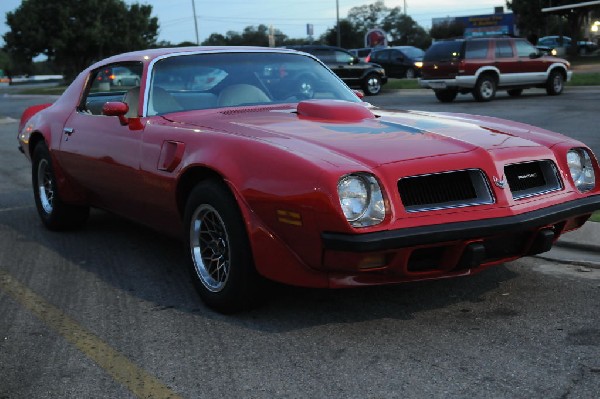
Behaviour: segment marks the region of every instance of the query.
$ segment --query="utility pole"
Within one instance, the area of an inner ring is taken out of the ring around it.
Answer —
[[[195,5],[195,1],[193,0],[192,0],[193,14],[195,29],[196,41],[196,45],[199,45],[199,40],[198,29],[196,13]]]
[[[404,0],[404,14],[406,17],[407,13],[407,7],[406,0]]]
[[[339,0],[336,0],[336,11],[337,31],[337,46],[340,47],[341,47],[341,31],[339,17]]]

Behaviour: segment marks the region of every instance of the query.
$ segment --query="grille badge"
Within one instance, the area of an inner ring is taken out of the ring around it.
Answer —
[[[497,178],[495,175],[493,178],[494,184],[498,187],[502,189],[506,188],[507,184],[507,180],[506,180],[503,175],[501,178]]]

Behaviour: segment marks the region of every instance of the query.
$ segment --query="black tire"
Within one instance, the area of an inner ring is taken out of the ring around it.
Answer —
[[[510,89],[508,90],[507,91],[508,95],[512,97],[518,97],[522,95],[523,89]]]
[[[416,71],[412,68],[408,68],[405,73],[405,78],[409,79],[413,79],[416,78]]]
[[[208,180],[200,183],[193,189],[188,198],[184,216],[184,237],[189,256],[189,266],[194,285],[202,300],[211,308],[221,313],[230,314],[254,307],[264,298],[266,281],[256,272],[249,242],[242,215],[234,198],[228,189],[220,181]]]
[[[480,76],[477,81],[473,90],[473,96],[477,101],[484,102],[491,101],[495,97],[496,91],[496,80],[491,74],[485,74]]]
[[[548,95],[557,95],[561,94],[564,88],[564,77],[562,73],[558,70],[554,69],[551,72],[546,83],[546,91]]]
[[[35,202],[38,213],[44,225],[50,230],[56,231],[73,229],[82,227],[86,222],[89,216],[89,207],[69,204],[62,201],[56,183],[56,179],[49,150],[44,142],[39,142],[34,149],[32,159],[32,179]]]
[[[453,101],[457,96],[458,92],[459,91],[450,89],[446,89],[444,90],[434,90],[435,95],[438,100],[443,103],[449,103]]]
[[[376,95],[380,93],[382,86],[381,82],[381,78],[377,74],[371,73],[364,78],[363,85],[363,90],[366,95]]]

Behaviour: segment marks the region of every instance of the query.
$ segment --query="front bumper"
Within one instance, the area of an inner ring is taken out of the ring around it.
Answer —
[[[538,229],[543,227],[557,224],[575,218],[590,214],[600,209],[600,194],[525,213],[507,217],[415,227],[396,230],[359,234],[352,234],[325,232],[321,235],[325,250],[360,253],[367,252],[384,251],[460,240],[462,241],[503,234]]]

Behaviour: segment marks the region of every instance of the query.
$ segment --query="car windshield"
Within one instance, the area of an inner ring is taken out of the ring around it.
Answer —
[[[424,55],[426,53],[422,50],[418,48],[412,47],[407,47],[402,49],[402,50],[408,57],[413,58],[422,58]]]
[[[327,68],[317,61],[305,55],[292,53],[258,52],[241,52],[237,53],[215,53],[176,55],[159,60],[153,66],[148,94],[147,115],[158,115],[170,112],[247,105],[257,105],[279,103],[292,103],[307,99],[331,99],[360,102],[359,98]]]
[[[462,47],[464,43],[463,41],[444,41],[435,43],[427,50],[424,56],[424,61],[449,61],[453,59],[459,59],[462,55]]]

